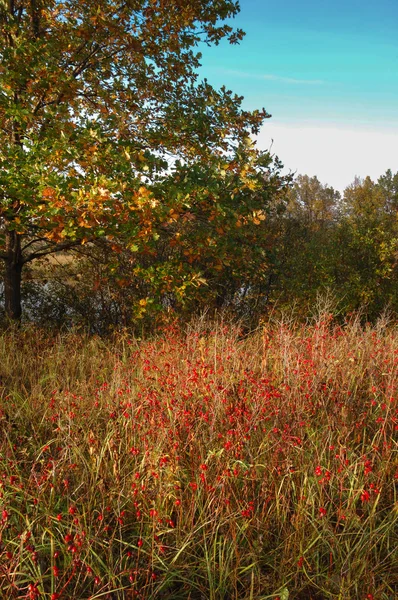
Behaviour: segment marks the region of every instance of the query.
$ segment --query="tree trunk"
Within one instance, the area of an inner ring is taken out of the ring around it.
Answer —
[[[23,262],[21,248],[21,235],[13,231],[6,231],[6,247],[5,270],[4,280],[5,306],[6,317],[10,320],[15,321],[19,321],[22,313],[21,300],[21,279]]]

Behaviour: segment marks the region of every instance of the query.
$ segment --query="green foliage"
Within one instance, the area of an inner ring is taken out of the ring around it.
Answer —
[[[364,180],[357,179],[345,190],[343,198],[330,187],[322,185],[316,177],[299,176],[286,194],[286,209],[281,218],[275,220],[274,227],[276,232],[275,273],[274,297],[279,299],[281,305],[299,304],[301,314],[305,315],[319,293],[332,292],[339,301],[339,310],[344,313],[361,309],[366,318],[375,319],[387,307],[396,314],[398,310],[397,279],[398,225],[396,211],[398,175],[388,171],[375,183],[369,177]]]
[[[336,228],[339,218],[340,204],[340,194],[332,188],[321,184],[317,178],[299,175],[285,194],[285,210],[275,220],[274,224],[276,239],[274,265],[275,278],[274,295],[282,306],[291,305],[298,300],[302,315],[306,314],[309,305],[313,304],[319,291],[328,289],[334,282],[338,248],[336,236],[337,232]]]
[[[343,196],[314,177],[299,176],[290,188],[290,178],[281,176],[279,161],[256,148],[251,139],[269,115],[264,111],[243,111],[241,98],[225,88],[218,90],[196,77],[201,58],[198,47],[201,42],[218,44],[223,37],[236,44],[244,34],[224,23],[239,12],[239,5],[231,0],[154,2],[147,0],[119,4],[116,0],[84,1],[24,0],[0,4],[0,257],[4,265],[4,296],[6,317],[18,319],[21,313],[20,289],[22,273],[25,308],[35,319],[57,323],[84,324],[96,332],[137,321],[149,327],[174,313],[186,316],[200,311],[226,309],[254,324],[267,309],[297,303],[303,316],[321,291],[332,290],[339,299],[343,313],[365,305],[366,317],[375,318],[386,305],[397,312],[398,175],[388,171],[377,182],[356,180]],[[31,277],[30,263],[39,258],[73,251],[73,273],[53,281],[44,273],[45,284]]]
[[[267,114],[264,110],[246,111],[241,108],[242,99],[226,89],[215,90],[206,81],[198,82],[196,72],[200,62],[199,43],[217,43],[225,36],[234,44],[242,38],[242,33],[221,22],[237,14],[239,5],[229,0],[214,3],[207,0],[165,3],[142,0],[120,4],[112,0],[78,2],[74,0],[62,2],[33,0],[0,5],[0,183],[3,191],[0,201],[0,255],[7,264],[6,311],[18,313],[18,300],[11,298],[17,285],[8,273],[43,255],[87,243],[100,238],[127,246],[145,263],[145,258],[161,253],[160,241],[172,215],[184,218],[191,205],[208,217],[214,214],[228,236],[233,209],[226,210],[227,193],[223,188],[226,171],[231,172],[229,189],[242,204],[239,210],[244,219],[252,219],[253,206],[261,204],[257,196],[262,194],[255,180],[273,161],[253,148],[248,136],[257,133]],[[200,278],[198,272],[183,264],[178,274],[165,260],[149,266],[135,265],[132,274],[160,284],[162,277],[177,278],[174,294],[183,300],[194,279],[196,285]],[[213,262],[224,249],[213,241],[206,242],[204,232],[194,252],[211,254]],[[263,198],[270,197],[273,186],[269,186]]]
[[[381,177],[376,184],[368,177],[363,181],[357,181],[345,191],[343,208],[344,212],[340,226],[342,254],[340,274],[347,296],[347,303],[353,310],[361,305],[366,307],[367,314],[373,318],[387,306],[394,311],[398,311],[397,281],[398,273],[397,269],[398,231],[396,213],[392,210],[393,199],[385,183],[392,180],[391,172],[387,172],[386,176]]]

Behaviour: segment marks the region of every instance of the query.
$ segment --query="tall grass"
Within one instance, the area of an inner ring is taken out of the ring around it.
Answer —
[[[125,333],[108,340],[71,333],[50,337],[36,328],[5,332],[0,338],[0,586],[2,598],[57,599],[137,598],[182,599],[288,599],[392,600],[398,595],[397,458],[398,331],[385,322],[363,328],[357,319],[338,327],[324,314],[316,321],[305,325],[290,321],[272,323],[245,337],[237,326],[199,322],[184,331],[172,325],[151,340],[133,340]]]

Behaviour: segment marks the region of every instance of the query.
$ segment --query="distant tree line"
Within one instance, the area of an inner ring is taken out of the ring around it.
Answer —
[[[398,309],[398,175],[389,170],[374,183],[369,176],[362,180],[358,178],[344,190],[343,197],[331,187],[321,184],[316,177],[298,176],[287,193],[285,209],[279,220],[275,222],[277,243],[274,250],[273,265],[275,273],[274,299],[278,298],[282,304],[289,304],[293,301],[302,305],[304,312],[319,293],[328,290],[334,293],[343,314],[361,309],[366,318],[375,319],[386,307],[396,314]]]

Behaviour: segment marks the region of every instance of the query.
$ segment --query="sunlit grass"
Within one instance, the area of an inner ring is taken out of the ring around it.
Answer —
[[[339,327],[325,314],[314,323],[274,322],[245,337],[236,326],[200,322],[183,331],[172,325],[154,338],[140,341],[121,334],[109,341],[72,333],[51,337],[35,328],[5,333],[0,337],[1,414],[0,469],[0,588],[4,598],[86,599],[90,598],[261,599],[271,598],[391,600],[397,596],[397,402],[398,333],[395,327],[384,322],[362,328],[357,319]]]

